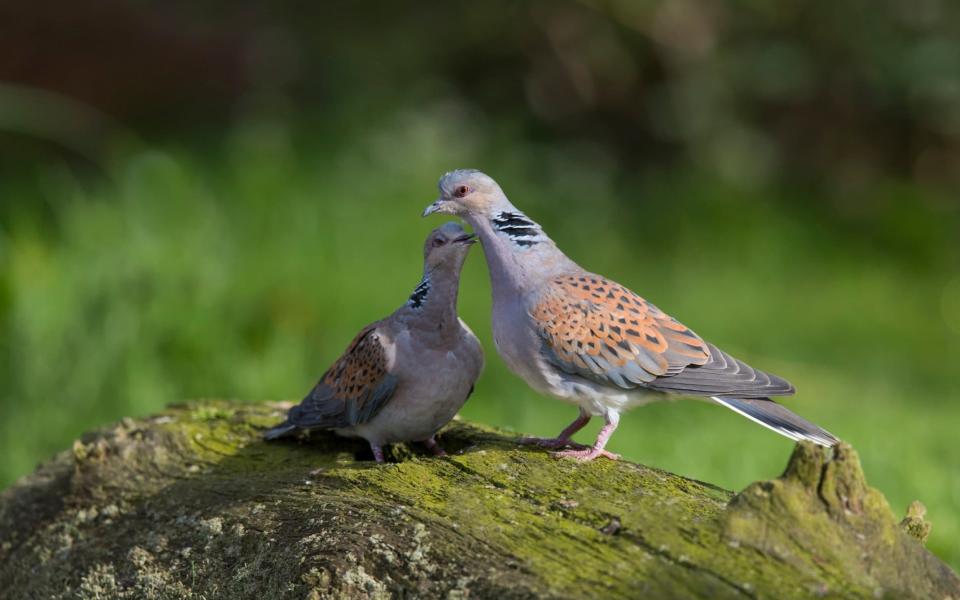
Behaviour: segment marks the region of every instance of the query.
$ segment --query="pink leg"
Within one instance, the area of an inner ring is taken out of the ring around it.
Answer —
[[[436,456],[441,457],[447,456],[447,454],[440,445],[436,442],[435,436],[432,436],[423,442],[428,449]]]
[[[603,456],[612,460],[616,460],[621,457],[616,454],[608,452],[604,448],[612,434],[618,426],[619,418],[619,414],[610,412],[606,416],[606,424],[602,427],[594,444],[592,447],[576,449],[565,450],[553,453],[554,457],[567,457],[582,461],[591,461],[598,457]]]
[[[371,449],[373,453],[376,462],[381,464],[385,462],[384,454],[381,446],[377,445],[371,444]]]
[[[583,448],[583,446],[572,442],[570,438],[576,433],[585,427],[591,418],[581,407],[578,417],[560,433],[558,437],[552,438],[522,437],[519,441],[520,444],[529,445],[535,445],[540,447],[553,449],[571,446]]]

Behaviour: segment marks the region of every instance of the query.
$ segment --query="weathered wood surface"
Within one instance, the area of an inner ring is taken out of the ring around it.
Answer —
[[[208,402],[173,407],[161,415],[93,432],[0,495],[0,597],[5,598],[664,598],[960,598],[960,579],[916,540],[928,531],[918,508],[900,525],[882,495],[866,485],[855,451],[841,446],[830,461],[816,446],[798,445],[782,478],[753,484],[739,494],[627,461],[582,464],[550,458],[544,451],[517,447],[509,435],[457,421],[440,436],[452,457],[437,459],[400,447],[394,450],[395,463],[376,466],[362,444],[319,433],[306,440],[264,444],[259,429],[281,419],[278,405]]]

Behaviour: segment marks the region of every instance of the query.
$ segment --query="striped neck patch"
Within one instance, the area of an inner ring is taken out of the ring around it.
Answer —
[[[537,224],[521,213],[507,212],[502,212],[491,220],[495,229],[511,238],[518,245],[524,247],[530,247],[542,241],[542,231]]]
[[[431,289],[431,284],[428,276],[424,276],[423,280],[420,283],[415,289],[409,298],[408,305],[416,309],[421,308]]]

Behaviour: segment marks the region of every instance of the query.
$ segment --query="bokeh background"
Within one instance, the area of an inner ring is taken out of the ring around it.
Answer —
[[[11,0],[0,4],[0,485],[7,486],[87,429],[188,398],[299,399],[361,326],[400,305],[420,279],[422,239],[442,221],[419,219],[441,173],[457,167],[478,167],[498,178],[512,199],[584,266],[622,281],[736,356],[791,379],[801,392],[785,404],[855,444],[871,482],[885,493],[899,515],[913,498],[929,505],[933,551],[960,567],[960,376],[960,4],[946,0],[870,0],[743,2],[712,0],[619,0],[480,2],[245,2]],[[628,458],[735,489],[780,473],[792,443],[716,406],[682,401],[638,409],[625,417],[610,446]],[[505,371],[491,344],[487,272],[478,247],[466,266],[460,306],[488,351],[488,367],[463,416],[523,432],[553,435],[575,415],[572,408],[537,396]]]

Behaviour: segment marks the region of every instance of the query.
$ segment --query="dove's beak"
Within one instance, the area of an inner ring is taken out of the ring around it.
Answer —
[[[439,198],[433,202],[433,203],[426,207],[422,214],[422,217],[426,217],[439,211],[443,200]]]
[[[470,234],[465,234],[453,240],[454,243],[459,243],[464,244],[471,245],[477,242],[476,237],[478,236],[474,233],[468,233]]]

